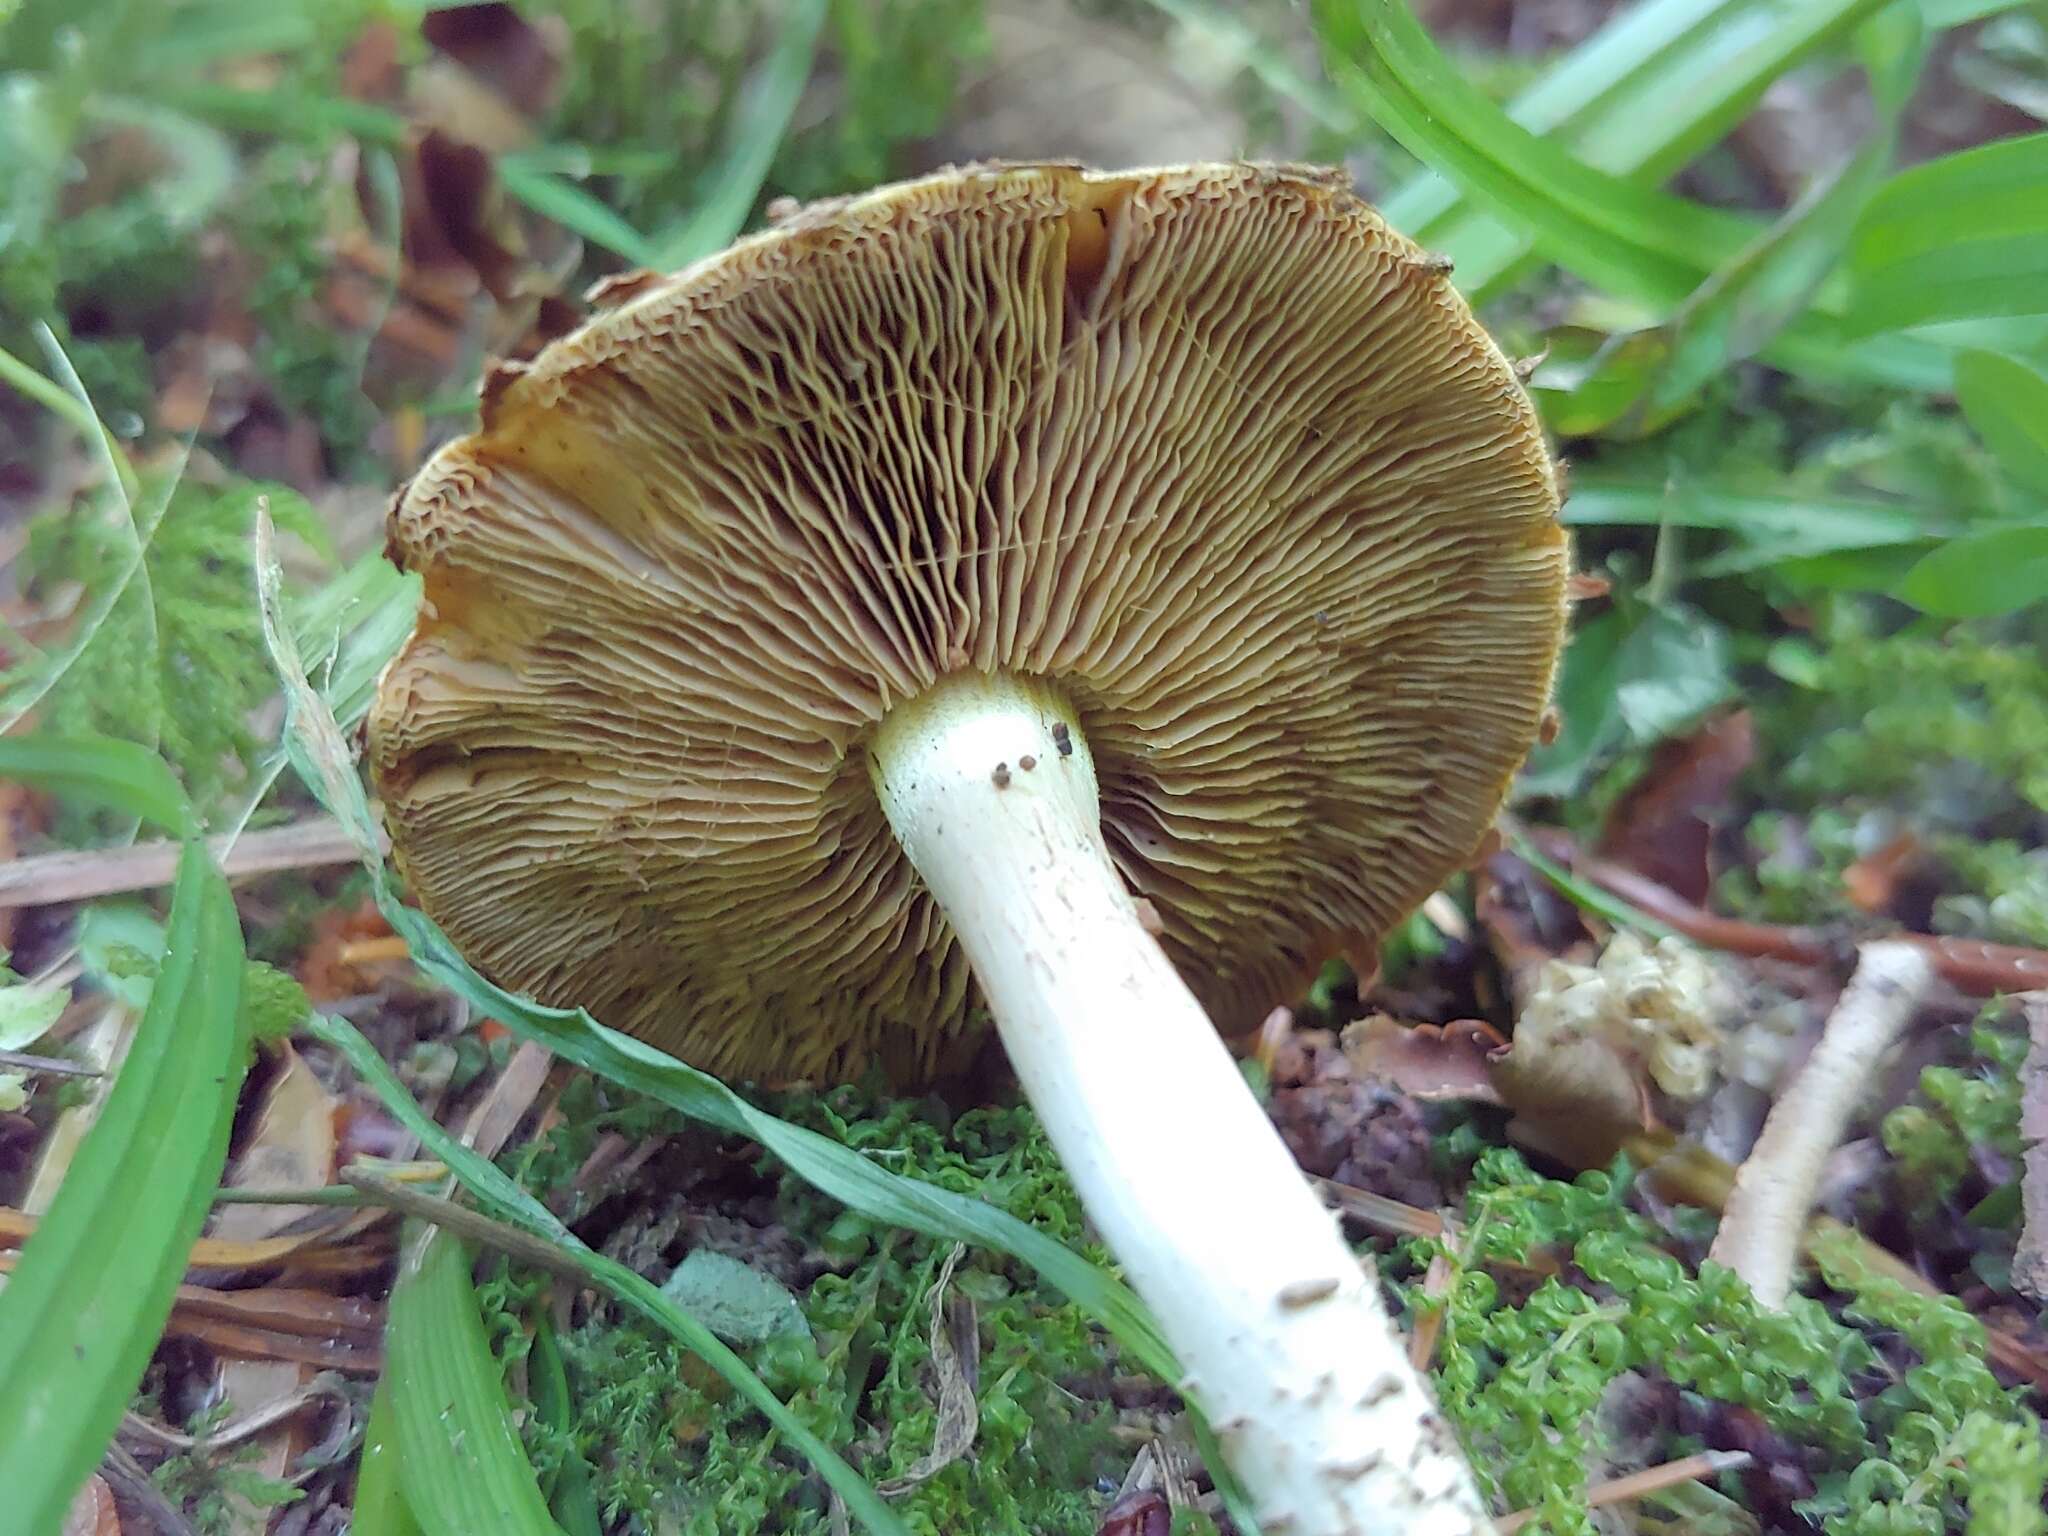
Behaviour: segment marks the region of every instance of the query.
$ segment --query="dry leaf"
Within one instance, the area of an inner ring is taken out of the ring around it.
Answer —
[[[926,1298],[932,1315],[928,1335],[936,1392],[937,1419],[932,1448],[899,1478],[877,1485],[877,1491],[887,1497],[900,1496],[930,1478],[970,1451],[978,1430],[978,1403],[974,1392],[979,1362],[978,1315],[972,1299],[962,1295],[947,1295],[953,1272],[966,1251],[965,1244],[954,1244]]]
[[[1347,1025],[1340,1040],[1345,1054],[1359,1075],[1382,1078],[1423,1101],[1460,1100],[1501,1104],[1489,1058],[1506,1043],[1488,1024],[1477,1020],[1456,1020],[1444,1025],[1404,1024],[1385,1014],[1375,1014]]]
[[[100,1476],[94,1475],[88,1478],[71,1505],[61,1530],[61,1536],[121,1536],[122,1529],[112,1494]]]

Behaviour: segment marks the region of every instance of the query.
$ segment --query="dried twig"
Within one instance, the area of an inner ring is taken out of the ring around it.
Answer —
[[[1573,865],[1577,873],[1700,945],[1746,956],[1777,958],[1804,965],[1825,966],[1835,957],[1837,945],[1815,930],[1741,921],[1705,911],[1663,885],[1619,864],[1600,860],[1580,860]],[[1966,993],[1980,996],[2048,988],[2048,951],[1951,936],[1900,933],[1888,940],[1923,952],[1939,978]]]
[[[214,1431],[198,1437],[174,1431],[132,1411],[124,1412],[120,1433],[156,1448],[173,1453],[205,1447],[210,1450],[225,1449],[258,1436],[287,1421],[314,1402],[329,1399],[348,1401],[339,1376],[323,1372],[289,1395],[270,1402],[260,1409],[224,1424]]]
[[[1744,1467],[1753,1459],[1749,1452],[1709,1451],[1589,1486],[1585,1497],[1589,1509],[1635,1500],[1666,1489]],[[1526,1509],[1502,1516],[1494,1523],[1498,1536],[1510,1536],[1536,1518],[1538,1510]]]
[[[99,1069],[67,1060],[0,1049],[0,1069],[55,1076],[94,1078],[105,1075]]]
[[[1772,1109],[1750,1155],[1737,1172],[1709,1257],[1741,1274],[1762,1306],[1781,1309],[1788,1294],[1824,1160],[1839,1142],[1885,1052],[1905,1028],[1933,980],[1933,967],[1918,947],[1887,941],[1864,945],[1855,974],[1827,1022],[1814,1051]]]
[[[122,848],[68,851],[11,861],[0,866],[0,909],[47,905],[169,885],[174,877],[180,847],[174,840],[154,840]],[[317,816],[283,826],[211,840],[214,857],[230,878],[355,862],[362,856],[333,817]]]

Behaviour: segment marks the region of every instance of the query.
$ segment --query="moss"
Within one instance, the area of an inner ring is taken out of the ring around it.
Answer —
[[[1497,1150],[1480,1159],[1468,1201],[1468,1224],[1458,1242],[1409,1245],[1413,1263],[1442,1252],[1453,1264],[1436,1369],[1441,1397],[1490,1487],[1511,1506],[1536,1508],[1551,1536],[1589,1536],[1593,1529],[1584,1501],[1587,1457],[1602,1448],[1597,1406],[1624,1371],[1664,1379],[1699,1401],[1749,1410],[1809,1455],[1818,1486],[1805,1511],[1831,1536],[1947,1530],[1983,1512],[2033,1509],[2013,1532],[2039,1531],[2044,1458],[2038,1425],[1988,1370],[1982,1327],[1954,1301],[1919,1294],[1861,1268],[1853,1248],[1838,1245],[1822,1255],[1824,1278],[1844,1299],[1838,1315],[1812,1298],[1795,1297],[1782,1314],[1761,1309],[1735,1274],[1709,1262],[1693,1272],[1664,1249],[1657,1228],[1627,1208],[1628,1169],[1589,1173],[1570,1184],[1538,1177],[1512,1152]],[[1584,1283],[1548,1278],[1517,1306],[1489,1266],[1524,1263],[1542,1251],[1569,1255]],[[1671,1433],[1663,1450],[1674,1457],[1695,1448]],[[1405,1288],[1410,1307],[1425,1305],[1417,1289]]]
[[[827,1498],[807,1467],[705,1367],[638,1323],[607,1312],[587,1318],[560,1339],[573,1416],[563,1430],[532,1420],[527,1433],[544,1478],[574,1454],[590,1464],[592,1489],[609,1529],[669,1530],[703,1536],[825,1532],[831,1528]],[[972,1302],[977,1320],[976,1395],[980,1419],[972,1451],[892,1502],[921,1536],[972,1530],[992,1536],[1089,1536],[1129,1453],[1113,1436],[1114,1408],[1066,1384],[1102,1377],[1114,1349],[1079,1310],[1002,1256],[967,1252],[956,1261],[947,1290]],[[783,1338],[745,1347],[750,1364],[821,1435],[876,1484],[903,1477],[932,1449],[937,1426],[930,1334],[930,1296],[950,1247],[872,1223],[817,1194],[764,1157],[761,1171],[778,1180],[777,1215],[803,1249],[833,1264],[798,1297],[814,1343]],[[1087,1248],[1079,1204],[1033,1115],[1022,1107],[949,1114],[937,1101],[892,1100],[857,1089],[772,1096],[774,1111],[901,1171],[990,1201],[1070,1244]],[[603,1130],[678,1131],[675,1118],[584,1080],[564,1098],[565,1121],[544,1145],[514,1159],[528,1186],[545,1189],[574,1169]],[[523,1354],[524,1323],[535,1297],[501,1287],[486,1297],[523,1341],[500,1348],[510,1366]]]

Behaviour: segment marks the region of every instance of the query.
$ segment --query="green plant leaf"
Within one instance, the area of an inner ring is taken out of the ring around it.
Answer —
[[[55,1024],[70,1001],[68,988],[17,983],[0,986],[0,1050],[21,1050],[33,1044]]]
[[[820,33],[829,7],[828,0],[793,0],[784,13],[774,46],[747,85],[731,126],[731,135],[718,160],[700,183],[700,200],[693,211],[654,238],[649,266],[664,271],[682,268],[725,247],[740,232],[760,193],[811,73]]]
[[[1898,595],[1926,612],[1952,618],[1990,617],[2048,601],[2048,525],[2026,525],[1985,530],[1944,543],[1915,564],[1898,587]]]
[[[25,1531],[55,1531],[76,1489],[103,1454],[150,1358],[220,1175],[247,1054],[237,1023],[244,953],[232,898],[201,844],[192,842],[181,855],[161,970],[107,1099],[47,1214],[25,1246],[0,1312],[0,1485],[6,1488],[10,1521]]]
[[[417,1134],[489,1213],[556,1246],[592,1279],[714,1368],[803,1454],[846,1504],[850,1513],[875,1536],[908,1536],[908,1530],[866,1482],[796,1416],[714,1332],[633,1269],[588,1248],[543,1205],[494,1164],[461,1143],[420,1108],[368,1041],[345,1021],[315,1017],[310,1032],[340,1051],[407,1129]],[[462,1526],[443,1527],[427,1513],[410,1469],[416,1442],[407,1434],[404,1459],[407,1497],[433,1536],[455,1536]],[[407,1430],[403,1388],[397,1404],[403,1433]]]
[[[350,1512],[350,1536],[425,1536],[405,1499],[400,1480],[400,1448],[392,1404],[392,1384],[388,1373],[379,1381],[371,1399]]]
[[[1923,506],[1873,499],[1758,493],[1686,478],[1650,484],[1628,476],[1587,472],[1576,475],[1563,520],[1571,526],[1672,526],[1723,531],[1735,537],[1731,547],[1692,566],[1692,575],[1735,574],[1808,557],[1851,551],[1921,546],[1962,531],[1963,525],[1951,516]]]
[[[470,1276],[471,1261],[459,1239],[435,1228],[416,1231],[409,1225],[399,1277],[391,1292],[386,1330],[391,1412],[396,1435],[399,1479],[406,1504],[427,1536],[467,1536],[486,1531],[511,1536],[562,1536],[551,1516],[513,1421],[501,1371],[484,1330]]]
[[[1980,350],[1961,353],[1956,363],[1956,394],[1965,417],[2015,482],[2048,496],[2048,376],[2015,357]]]
[[[1813,0],[1789,7],[1779,0],[1648,0],[1623,10],[1512,102],[1507,115],[1532,133],[1552,136],[1591,167],[1644,183],[1658,183],[1726,133],[1782,73],[1837,39],[1876,8],[1871,0]],[[1383,205],[1389,220],[1428,247],[1455,259],[1460,286],[1479,303],[1499,293],[1521,274],[1534,246],[1529,230],[1471,205],[1456,184],[1433,171],[1399,188]]]
[[[0,775],[142,818],[184,838],[198,834],[197,820],[176,777],[158,753],[138,743],[108,737],[88,736],[54,739],[32,736],[0,739]]]
[[[1446,60],[1401,0],[1320,0],[1316,9],[1332,75],[1353,93],[1376,121],[1410,151],[1453,178],[1468,195],[1511,225],[1525,228],[1547,256],[1591,283],[1663,309],[1677,303],[1696,285],[1702,266],[1736,254],[1749,238],[1747,221],[1617,178],[1573,157],[1569,150],[1520,126],[1478,91]]]
[[[545,1309],[539,1309],[533,1320],[532,1346],[528,1358],[528,1377],[534,1410],[540,1421],[566,1436],[572,1423],[572,1403],[566,1370],[553,1324]],[[565,1448],[553,1485],[546,1489],[552,1513],[569,1536],[602,1536],[602,1524],[591,1484],[591,1467],[581,1452],[572,1444]]]
[[[1843,325],[1850,335],[1865,335],[1939,321],[2048,313],[2048,131],[1981,145],[1899,172],[1875,195],[1860,221],[1848,256],[1855,298]]]

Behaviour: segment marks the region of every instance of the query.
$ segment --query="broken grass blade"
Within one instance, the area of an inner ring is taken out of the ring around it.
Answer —
[[[244,954],[238,919],[225,884],[196,842],[185,849],[173,897],[162,965],[127,1057],[53,1204],[26,1243],[0,1311],[0,1485],[7,1489],[9,1516],[27,1531],[55,1530],[73,1494],[103,1455],[157,1342],[225,1160],[227,1137],[248,1057],[237,1019]]]
[[[696,209],[653,241],[649,266],[664,271],[684,267],[727,246],[739,234],[755,204],[811,74],[818,41],[828,9],[827,0],[796,0],[786,8],[773,49],[748,81],[731,125],[731,139],[699,184],[703,195]]]
[[[422,1110],[364,1036],[343,1021],[315,1016],[310,1032],[341,1052],[397,1119],[445,1162],[461,1184],[497,1219],[557,1249],[560,1267],[573,1266],[585,1279],[607,1290],[711,1366],[770,1421],[843,1499],[851,1513],[875,1536],[908,1536],[907,1529],[859,1475],[813,1432],[765,1385],[741,1357],[636,1271],[586,1247],[535,1198],[489,1160],[464,1145]],[[426,1519],[415,1495],[414,1508]]]

